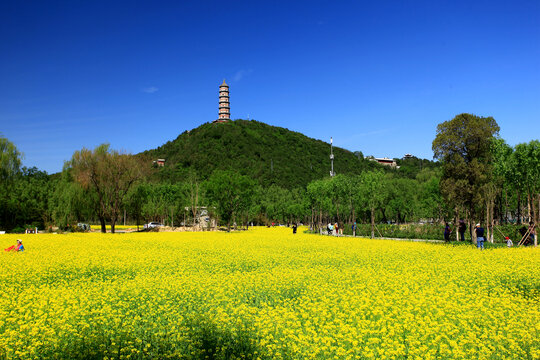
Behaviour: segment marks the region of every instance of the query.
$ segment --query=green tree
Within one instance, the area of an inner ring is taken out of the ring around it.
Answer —
[[[140,183],[131,189],[127,197],[126,206],[130,215],[135,219],[137,227],[137,231],[139,231],[139,227],[143,216],[143,207],[146,202],[148,198],[149,194],[148,188],[146,183]]]
[[[14,180],[20,169],[22,154],[17,149],[15,145],[6,138],[0,135],[0,229],[10,230],[14,226],[16,221],[14,217],[15,211],[12,207],[17,205],[17,202],[12,191]]]
[[[0,135],[0,179],[4,186],[5,182],[11,179],[20,171],[22,154],[18,151],[15,145],[6,138]]]
[[[311,221],[313,229],[320,230],[326,222],[331,220],[330,216],[332,215],[333,205],[331,199],[330,188],[329,184],[331,180],[330,178],[323,178],[325,179],[316,180],[309,183],[307,187],[307,198],[311,208]]]
[[[437,126],[437,134],[432,145],[435,158],[441,160],[443,165],[443,174],[440,186],[445,200],[456,208],[456,219],[460,209],[465,210],[469,219],[469,229],[473,220],[479,220],[482,209],[481,205],[484,201],[482,191],[483,186],[490,181],[492,161],[491,145],[499,131],[499,127],[493,117],[480,117],[475,115],[463,113],[448,121],[443,122]]]
[[[122,154],[117,151],[110,149],[109,144],[102,144],[93,150],[83,149],[74,153],[69,165],[72,167],[75,180],[85,188],[91,188],[96,192],[99,205],[99,209],[97,215],[100,220],[102,232],[106,232],[105,223],[105,219],[109,219],[111,226],[111,232],[115,232],[115,226],[116,222],[124,208],[127,195],[130,189],[137,181],[143,177],[143,169],[139,161],[131,155],[126,154]]]
[[[406,178],[390,178],[388,180],[386,192],[389,196],[387,199],[385,206],[389,215],[399,223],[404,223],[408,220],[412,220],[419,212],[418,208],[419,208],[418,200],[419,186],[418,181]]]
[[[375,212],[382,204],[384,197],[384,173],[378,169],[374,171],[368,171],[361,174],[360,179],[360,185],[358,194],[360,201],[370,212],[371,226],[371,238],[374,238],[375,218]]]
[[[440,190],[440,183],[441,175],[438,171],[428,170],[423,170],[416,177],[420,187],[420,194],[419,196],[421,217],[438,221],[442,220],[445,212],[445,208]]]
[[[241,216],[242,211],[248,208],[255,189],[255,184],[253,180],[248,177],[233,171],[227,170],[216,170],[210,177],[205,184],[206,193],[211,205],[215,206],[220,219],[227,224],[227,228],[230,232],[231,224],[236,216]]]
[[[74,181],[71,168],[65,167],[58,179],[54,181],[53,188],[50,199],[49,208],[52,220],[58,227],[63,228],[78,222],[88,221],[92,220],[96,210],[99,206],[95,192],[91,189],[86,190],[78,183]]]
[[[492,143],[493,165],[493,182],[499,190],[499,192],[504,198],[504,202],[501,200],[499,211],[500,215],[500,222],[507,220],[502,218],[506,215],[510,209],[508,201],[508,193],[517,190],[517,185],[518,181],[515,170],[513,168],[513,148],[507,144],[502,138],[496,138]]]
[[[530,221],[540,221],[538,212],[535,205],[535,199],[538,198],[538,205],[540,208],[540,141],[534,140],[527,143],[522,143],[515,146],[515,150],[512,155],[512,171],[515,177],[515,182],[519,190],[527,195],[527,201],[528,217]]]

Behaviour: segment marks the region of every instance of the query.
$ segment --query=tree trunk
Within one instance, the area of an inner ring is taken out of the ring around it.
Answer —
[[[106,225],[105,220],[103,216],[99,216],[100,223],[101,227],[101,231],[102,233],[106,233]]]
[[[521,218],[521,195],[518,189],[517,191],[517,224],[519,225],[522,223]]]
[[[490,236],[490,231],[489,227],[490,221],[489,216],[490,204],[489,195],[488,198],[486,200],[486,223],[485,221],[486,227],[486,238],[489,242]]]
[[[339,207],[339,203],[337,203],[336,206],[336,210],[337,222],[338,224],[342,222],[340,222]]]
[[[456,205],[455,210],[455,221],[454,225],[456,232],[456,241],[460,241],[459,235],[460,235],[458,230],[459,220],[459,215],[458,208]]]
[[[507,215],[509,206],[508,199],[508,193],[506,189],[504,190],[505,198],[504,216],[504,219],[505,223],[508,223],[508,217]]]
[[[527,199],[528,217],[528,222],[531,222],[533,220],[532,216],[531,205],[532,201],[531,200],[531,195],[529,191],[527,194]]]
[[[538,201],[538,206],[536,225],[538,226],[540,222],[540,192],[538,195],[537,193]]]
[[[537,214],[537,210],[534,202],[535,198],[535,194],[531,193],[530,198],[531,207],[532,211],[531,216],[531,221],[538,223]]]
[[[312,206],[311,208],[311,216],[310,229],[311,231],[315,231],[314,220],[314,210]]]
[[[374,234],[375,220],[374,213],[375,209],[373,208],[371,208],[371,239],[374,239]]]
[[[495,224],[494,213],[495,203],[495,199],[492,199],[491,204],[490,210],[491,214],[491,222],[490,227],[491,231],[490,242],[493,243],[494,243],[494,228]]]

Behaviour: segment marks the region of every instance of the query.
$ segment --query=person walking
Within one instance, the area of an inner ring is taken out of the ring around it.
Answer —
[[[352,234],[355,238],[356,234],[356,223],[355,221],[352,225]]]
[[[485,242],[484,233],[484,228],[481,227],[480,223],[477,223],[475,227],[475,231],[477,239],[477,248],[481,249],[482,251],[484,248],[484,240]]]

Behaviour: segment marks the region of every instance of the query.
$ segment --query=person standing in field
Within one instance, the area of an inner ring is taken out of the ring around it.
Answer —
[[[356,223],[355,221],[352,225],[352,234],[355,238],[356,234]]]
[[[460,219],[459,222],[458,230],[460,237],[460,241],[465,241],[465,234],[464,236],[467,227],[463,219]]]
[[[481,249],[482,251],[484,248],[484,240],[485,242],[484,233],[484,228],[481,227],[479,222],[475,227],[475,231],[477,238],[477,248]]]
[[[450,240],[451,229],[448,223],[446,221],[445,223],[444,234],[444,238],[445,242],[449,242]]]
[[[339,227],[337,221],[334,226],[334,235],[337,236],[339,235]]]

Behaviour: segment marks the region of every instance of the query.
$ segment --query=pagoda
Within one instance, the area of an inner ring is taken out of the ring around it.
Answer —
[[[213,122],[226,122],[230,121],[230,112],[229,91],[229,87],[226,83],[224,78],[223,82],[219,88],[219,104],[218,119]]]

